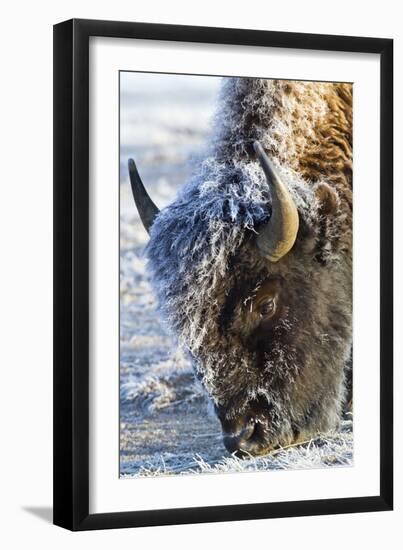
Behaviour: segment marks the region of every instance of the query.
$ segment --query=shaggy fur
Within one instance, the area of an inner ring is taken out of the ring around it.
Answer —
[[[231,429],[241,415],[252,415],[260,430],[261,452],[335,428],[339,419],[345,391],[344,368],[351,351],[352,289],[352,86],[344,84],[296,82],[255,79],[224,79],[209,150],[189,182],[182,189],[174,203],[161,211],[153,225],[147,251],[150,273],[164,315],[193,359],[196,372],[214,403],[225,430]],[[294,248],[276,264],[260,257],[255,242],[256,234],[271,215],[270,193],[261,168],[253,153],[252,142],[258,139],[293,195],[299,212],[300,228]],[[262,285],[272,280],[279,286],[279,309],[272,322],[262,326],[250,313],[250,303]]]

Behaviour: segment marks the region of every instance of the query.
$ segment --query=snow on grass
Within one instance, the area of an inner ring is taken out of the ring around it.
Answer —
[[[258,457],[250,456],[242,458],[227,454],[212,460],[211,453],[180,455],[173,453],[158,453],[149,457],[141,464],[128,461],[123,469],[122,477],[133,477],[133,474],[124,472],[129,466],[139,468],[134,477],[151,477],[160,475],[189,474],[205,474],[264,471],[271,470],[305,470],[315,468],[344,467],[353,465],[353,440],[351,420],[343,420],[340,432],[326,435],[321,435],[314,439],[284,448],[280,448],[265,456]],[[217,438],[217,433],[205,434],[212,439]]]

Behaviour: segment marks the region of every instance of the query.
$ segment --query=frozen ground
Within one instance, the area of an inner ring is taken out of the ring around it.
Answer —
[[[222,445],[220,423],[207,412],[207,402],[200,387],[194,380],[190,366],[177,348],[174,340],[157,313],[156,302],[146,274],[146,263],[142,253],[148,237],[139,220],[131,195],[127,173],[127,157],[134,156],[141,174],[154,201],[161,207],[168,203],[175,196],[177,188],[189,177],[191,162],[200,152],[206,139],[219,80],[211,77],[186,77],[125,73],[121,73],[121,223],[120,306],[121,310],[120,347],[120,471],[122,477],[127,477],[212,472],[343,466],[352,464],[353,442],[351,417],[344,419],[339,433],[325,435],[307,443],[274,452],[270,456],[240,460],[230,455]]]

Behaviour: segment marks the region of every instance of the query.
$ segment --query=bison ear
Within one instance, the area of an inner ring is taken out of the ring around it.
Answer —
[[[331,216],[336,214],[339,204],[339,200],[336,192],[326,183],[318,183],[316,186],[314,191],[317,204],[318,212],[319,216]]]
[[[336,191],[326,183],[321,182],[316,185],[314,189],[315,201],[316,204],[314,217],[315,219],[315,236],[314,259],[322,265],[328,264],[336,250],[337,246],[339,230],[337,226],[339,217],[337,215],[340,203],[338,195]]]

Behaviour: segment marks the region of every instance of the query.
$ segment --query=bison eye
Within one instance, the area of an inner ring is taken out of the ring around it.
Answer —
[[[267,299],[259,305],[259,312],[262,318],[263,317],[269,317],[273,315],[275,311],[276,307],[275,300],[273,299]]]

